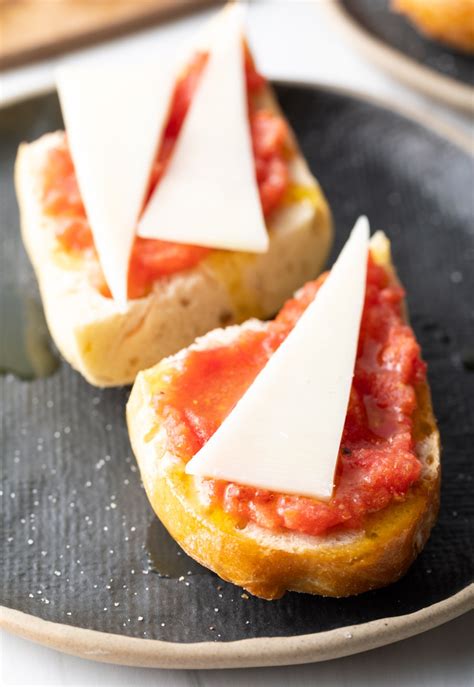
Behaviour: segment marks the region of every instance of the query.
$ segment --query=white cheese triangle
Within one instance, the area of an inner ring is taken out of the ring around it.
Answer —
[[[185,467],[188,474],[225,480],[282,493],[303,495],[328,500],[332,495],[335,472],[353,376],[366,284],[369,230],[368,220],[364,217],[358,220],[349,239],[326,280],[293,329],[216,432]]]
[[[138,227],[138,235],[145,237],[217,248],[255,252],[266,252],[269,242],[261,206],[255,172],[247,108],[247,100],[242,41],[243,37],[240,8],[232,5],[221,14],[218,33],[214,31],[208,59],[181,131],[170,163],[145,210]]]
[[[172,92],[175,82],[175,72],[167,65],[136,65],[87,66],[64,66],[57,71],[57,85],[70,149],[80,190],[105,278],[114,299],[122,309],[127,301],[127,279],[130,254],[134,239],[138,217],[142,207],[152,165],[167,116]]]

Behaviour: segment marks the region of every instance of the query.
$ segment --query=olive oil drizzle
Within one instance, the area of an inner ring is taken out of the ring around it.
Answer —
[[[150,572],[157,573],[160,577],[176,579],[185,578],[190,575],[207,574],[212,574],[210,571],[202,566],[186,554],[173,539],[159,520],[156,518],[149,524],[146,541],[146,548],[148,560],[148,568]]]
[[[59,365],[59,357],[54,351],[41,304],[37,299],[21,289],[16,285],[6,285],[1,289],[0,296],[0,374],[12,374],[24,380],[31,380],[52,375],[57,369]]]

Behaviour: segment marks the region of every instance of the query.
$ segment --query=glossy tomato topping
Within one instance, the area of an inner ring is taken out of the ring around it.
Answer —
[[[259,105],[258,97],[266,81],[257,71],[246,45],[244,53],[249,110],[249,121],[255,161],[256,175],[264,214],[267,216],[279,206],[289,186],[288,159],[291,148],[289,133],[285,121],[279,116]],[[93,238],[81,199],[66,137],[49,154],[44,168],[43,181],[43,205],[45,213],[55,218],[59,243],[65,250],[75,252],[87,252],[91,260],[91,280],[103,295],[110,296],[95,254]],[[137,298],[147,294],[155,281],[161,277],[191,268],[200,262],[211,250],[206,248],[136,237],[129,268],[129,298]],[[206,53],[198,53],[177,82],[172,98],[169,116],[151,174],[145,201],[149,199],[165,170],[207,59]]]
[[[416,405],[416,386],[425,379],[425,365],[420,357],[420,350],[410,327],[404,322],[401,311],[404,292],[390,277],[388,273],[369,257],[367,285],[354,377],[340,450],[334,494],[330,501],[324,502],[312,498],[281,494],[217,480],[201,480],[200,495],[208,505],[218,505],[244,523],[251,521],[271,530],[287,530],[316,535],[323,534],[335,527],[352,528],[361,526],[367,514],[380,510],[396,499],[401,499],[420,476],[421,465],[416,455],[413,436],[413,415]],[[257,331],[243,330],[232,344],[205,350],[190,350],[174,369],[166,370],[166,390],[154,399],[157,411],[164,419],[172,451],[186,461],[194,455],[217,429],[276,349],[282,342],[313,298],[324,279],[324,275],[316,281],[307,284],[294,299],[288,301],[276,319]]]

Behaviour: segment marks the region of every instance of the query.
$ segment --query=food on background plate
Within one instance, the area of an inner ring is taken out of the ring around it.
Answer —
[[[320,273],[329,252],[332,236],[330,211],[318,183],[311,174],[267,81],[258,73],[245,40],[238,6],[224,9],[201,40],[190,48],[184,64],[129,65],[65,67],[58,74],[58,86],[67,132],[53,132],[19,148],[15,174],[23,240],[37,276],[49,327],[60,352],[92,385],[109,386],[131,383],[138,371],[179,350],[210,329],[256,316],[264,318],[273,315],[297,287]]]
[[[289,590],[341,597],[385,586],[401,578],[426,543],[439,508],[440,444],[420,349],[405,316],[404,294],[391,263],[389,241],[380,231],[368,242],[368,223],[361,218],[331,272],[303,286],[271,322],[251,320],[242,325],[212,331],[187,348],[137,376],[127,407],[129,432],[150,504],[169,532],[187,553],[222,577],[265,599],[277,599]]]
[[[392,6],[394,10],[406,15],[420,31],[428,37],[467,53],[474,54],[474,0],[392,0]]]

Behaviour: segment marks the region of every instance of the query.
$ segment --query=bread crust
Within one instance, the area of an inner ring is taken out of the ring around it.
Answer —
[[[463,52],[474,54],[474,0],[421,0],[392,0],[392,6],[394,10],[406,15],[426,36],[451,46]]]
[[[269,221],[270,247],[267,253],[260,255],[215,250],[196,267],[156,281],[149,296],[129,301],[125,312],[120,312],[113,300],[104,297],[91,285],[81,263],[59,249],[55,235],[55,222],[43,213],[41,207],[41,166],[48,149],[56,145],[63,132],[45,135],[34,143],[20,145],[15,168],[15,180],[20,212],[22,237],[37,277],[48,324],[55,343],[65,359],[92,384],[105,387],[132,383],[139,370],[147,368],[191,343],[196,337],[225,324],[243,321],[252,316],[265,318],[272,315],[302,282],[315,277],[323,269],[332,241],[332,220],[326,199],[299,152],[291,162],[290,171],[292,182],[311,188],[312,200],[303,198],[290,203],[275,212]],[[261,98],[262,104],[274,111],[280,110],[269,88]]]
[[[153,394],[160,392],[159,373],[168,363],[164,361],[159,365],[138,375],[127,406],[127,416],[130,438],[139,465],[144,486],[153,509],[170,533],[188,554],[226,580],[243,587],[254,595],[267,599],[279,599],[287,590],[337,597],[349,596],[388,585],[403,576],[425,544],[436,519],[439,506],[440,466],[440,444],[427,383],[422,383],[417,390],[418,401],[414,422],[416,450],[423,467],[421,478],[410,490],[405,498],[369,516],[363,530],[319,537],[292,533],[272,533],[252,524],[241,529],[233,518],[218,507],[206,508],[199,499],[198,480],[184,473],[185,464],[167,451],[167,436],[152,403]],[[233,327],[209,333],[195,343],[201,347],[231,340],[242,328]],[[378,234],[371,246],[378,250],[378,258],[386,265],[389,258],[388,241]],[[259,322],[251,321],[242,326],[250,328],[259,327]]]

